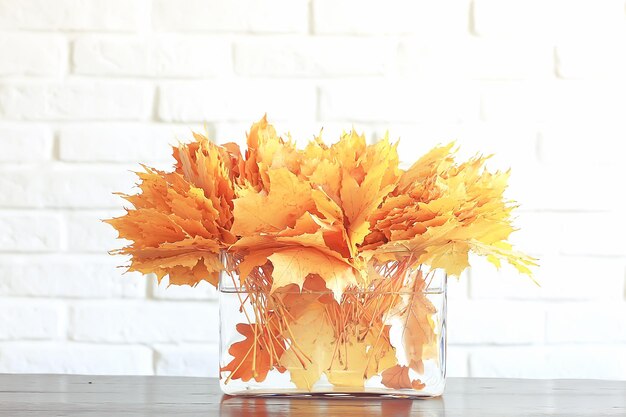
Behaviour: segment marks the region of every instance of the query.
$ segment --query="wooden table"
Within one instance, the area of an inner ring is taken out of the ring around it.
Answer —
[[[11,375],[0,375],[0,415],[13,417],[32,416],[112,416],[116,417],[131,416],[265,416],[269,417],[290,416],[306,417],[311,416],[356,416],[360,417],[375,416],[470,416],[488,417],[523,416],[626,416],[626,382],[579,380],[538,380],[449,378],[444,397],[424,400],[387,399],[271,398],[249,398],[222,396],[216,379],[201,378],[120,376]]]

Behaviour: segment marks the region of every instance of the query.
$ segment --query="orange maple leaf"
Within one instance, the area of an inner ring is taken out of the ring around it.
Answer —
[[[133,241],[128,247],[112,252],[131,256],[130,270],[145,273],[155,273],[159,279],[169,274],[171,283],[194,285],[203,279],[217,285],[218,273],[222,268],[219,255],[223,240],[232,240],[231,236],[225,227],[220,226],[218,219],[221,215],[203,190],[194,186],[178,173],[166,173],[148,168],[145,172],[138,173],[142,193],[125,197],[135,208],[127,210],[127,215],[105,221],[118,230],[119,237]]]
[[[274,368],[278,360],[285,351],[286,347],[279,333],[273,329],[273,322],[269,322],[265,327],[255,324],[240,323],[236,325],[236,330],[246,338],[242,341],[238,342],[232,344],[227,352],[235,358],[220,370],[230,372],[227,379],[240,379],[244,381],[248,381],[253,378],[258,382],[262,382],[266,378],[269,371]],[[284,371],[279,365],[277,369]]]
[[[389,368],[382,372],[382,383],[386,386],[390,388],[396,389],[411,388],[411,380],[409,376],[409,368],[405,366],[396,365],[390,368]]]
[[[396,365],[385,370],[382,374],[382,384],[393,389],[404,389],[411,388],[415,390],[421,390],[426,386],[420,379],[411,380],[409,373],[409,367],[405,366]]]

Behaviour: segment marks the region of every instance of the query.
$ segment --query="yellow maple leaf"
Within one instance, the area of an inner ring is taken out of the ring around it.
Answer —
[[[349,285],[355,285],[357,281],[354,269],[349,265],[314,249],[308,248],[291,248],[278,251],[268,256],[273,266],[272,279],[272,291],[280,287],[293,283],[297,284],[301,288],[304,281],[309,274],[316,274],[323,278],[327,287],[334,293],[336,298],[340,299],[345,287]]]
[[[403,333],[402,333],[405,351],[409,365],[419,372],[423,360],[429,359],[431,354],[435,353],[436,349],[428,348],[437,343],[436,335],[434,331],[435,327],[432,317],[436,312],[434,305],[430,302],[424,293],[426,283],[424,274],[419,269],[414,278],[414,285],[410,295],[408,305],[403,316],[404,324]]]
[[[315,206],[311,193],[311,188],[309,183],[300,179],[286,168],[280,168],[267,171],[269,190],[267,194],[257,192],[251,187],[243,188],[238,191],[238,196],[235,200],[233,214],[235,219],[231,229],[232,234],[242,236],[247,236],[258,233],[266,233],[277,232],[295,225],[296,220],[308,211],[313,211]]]
[[[364,338],[358,337],[358,331],[349,334],[345,340],[341,342],[340,346],[337,350],[337,354],[326,373],[329,381],[335,386],[358,387],[362,387],[367,379],[379,373],[397,363],[397,359],[395,355],[395,351],[388,341],[388,337],[380,337],[376,332],[377,328],[363,329],[366,334]],[[388,333],[388,326],[384,330]]]
[[[310,391],[322,374],[330,366],[333,354],[334,330],[333,324],[329,322],[323,304],[315,302],[308,305],[306,309],[301,316],[289,324],[288,333],[292,341],[290,348],[286,350],[280,359],[280,363],[290,372],[292,382],[300,389]]]

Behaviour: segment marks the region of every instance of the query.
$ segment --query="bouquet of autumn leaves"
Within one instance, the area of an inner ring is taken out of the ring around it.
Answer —
[[[386,138],[368,146],[364,137],[353,132],[342,134],[338,142],[327,146],[318,136],[300,150],[291,139],[280,138],[265,117],[250,127],[245,152],[234,143],[216,145],[200,134],[194,134],[195,141],[173,147],[174,171],[166,172],[147,167],[138,173],[140,193],[123,197],[133,206],[125,215],[108,221],[130,245],[113,253],[131,256],[129,270],[156,274],[159,280],[168,274],[170,284],[193,286],[203,280],[217,286],[220,278],[243,292],[241,311],[247,310],[245,322],[236,325],[243,339],[230,345],[231,361],[220,369],[224,380],[264,381],[270,371],[288,372],[297,389],[308,390],[324,375],[333,386],[362,387],[367,379],[378,375],[389,388],[423,388],[421,380],[408,377],[423,372],[424,363],[438,347],[432,317],[437,312],[423,292],[436,269],[457,277],[468,265],[468,252],[484,256],[498,267],[502,259],[528,275],[535,260],[513,250],[507,239],[514,230],[511,223],[512,202],[503,199],[509,173],[487,171],[484,157],[475,157],[463,163],[455,163],[453,145],[435,147],[406,170],[400,168],[397,147]],[[390,337],[389,314],[402,318],[403,359],[400,364]]]

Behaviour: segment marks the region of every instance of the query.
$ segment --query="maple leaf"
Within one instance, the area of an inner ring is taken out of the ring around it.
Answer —
[[[382,374],[382,384],[390,388],[395,389],[400,389],[411,388],[412,384],[411,380],[409,376],[409,368],[405,366],[396,365],[385,370]]]
[[[426,386],[420,379],[411,380],[409,373],[410,368],[406,366],[396,365],[387,369],[381,374],[382,378],[382,384],[389,388],[396,389],[408,389],[421,390]]]
[[[399,195],[407,193],[410,189],[425,183],[427,179],[431,177],[435,174],[444,171],[454,163],[451,154],[454,143],[450,143],[444,146],[438,146],[433,148],[419,159],[407,170],[403,174],[399,182],[397,191],[393,194]]]
[[[228,351],[234,358],[225,366],[220,369],[223,372],[230,372],[228,379],[240,379],[244,382],[254,378],[258,382],[262,382],[266,378],[268,373],[274,366],[276,362],[283,354],[285,350],[284,342],[277,337],[278,332],[272,328],[273,321],[269,321],[265,327],[255,324],[240,323],[236,325],[237,331],[246,338],[239,342],[233,343],[230,347]]]
[[[268,172],[272,169],[285,168],[295,173],[298,172],[301,162],[300,160],[301,156],[291,141],[286,141],[277,135],[276,131],[273,126],[268,123],[266,114],[262,119],[252,125],[247,137],[247,149],[244,162],[243,160],[238,184],[251,186],[256,192],[267,191],[270,187],[271,179]]]
[[[241,279],[245,280],[255,268],[265,265],[268,260],[273,264],[274,268],[272,275],[273,284],[270,290],[273,292],[282,286],[294,283],[301,287],[308,274],[319,274],[325,281],[327,287],[332,290],[335,296],[339,299],[345,288],[360,283],[362,269],[352,260],[335,251],[327,246],[325,231],[317,225],[318,229],[315,233],[304,233],[299,235],[291,232],[259,235],[242,238],[230,248],[239,253],[242,259],[238,266]]]
[[[282,300],[289,313],[288,334],[292,341],[296,341],[297,345],[291,350],[286,352],[280,362],[291,372],[292,380],[299,388],[309,390],[322,374],[326,374],[329,381],[336,386],[362,386],[365,380],[396,363],[395,350],[389,343],[389,327],[378,323],[371,327],[365,325],[351,326],[347,329],[337,329],[335,323],[329,314],[329,309],[338,312],[341,308],[339,303],[332,297],[323,280],[315,274],[305,280],[302,293],[294,293],[285,288],[277,293],[284,294]],[[298,354],[299,350],[306,354],[307,359]],[[360,335],[363,329],[365,336]]]
[[[166,275],[170,274],[170,283],[195,285],[202,280],[206,280],[216,286],[221,265],[219,254],[223,241],[232,241],[230,233],[226,229],[229,224],[220,222],[220,217],[225,218],[204,191],[194,186],[181,175],[177,173],[167,173],[145,167],[145,172],[139,172],[141,194],[124,196],[135,208],[127,210],[127,215],[105,221],[118,230],[120,237],[132,241],[131,245],[113,252],[132,256],[129,270],[156,274],[159,280]]]
[[[374,145],[365,152],[362,162],[364,171],[362,180],[360,184],[347,168],[342,169],[342,184],[340,192],[342,207],[346,217],[348,225],[347,230],[350,241],[351,255],[355,256],[357,252],[357,245],[361,244],[369,232],[370,224],[367,220],[383,201],[386,196],[394,189],[400,177],[398,167],[398,160],[396,145],[391,145],[387,138]]]
[[[497,267],[500,267],[500,259],[504,259],[521,273],[528,275],[532,278],[532,272],[529,267],[537,266],[536,259],[519,252],[513,251],[511,245],[503,241],[499,241],[491,245],[486,245],[478,241],[470,240],[470,244],[474,252],[481,255],[486,256],[487,260]]]
[[[238,196],[234,203],[234,223],[230,232],[240,236],[246,236],[261,232],[266,233],[277,232],[294,226],[297,220],[305,213],[314,209],[314,204],[311,194],[312,190],[309,183],[302,180],[285,168],[267,170],[269,190],[268,194],[258,193],[252,188],[243,188],[238,191]]]
[[[300,389],[311,391],[313,385],[317,382],[324,371],[330,367],[333,355],[334,329],[333,324],[329,322],[324,305],[318,302],[310,304],[300,317],[289,323],[289,334],[291,338],[291,346],[284,353],[279,362],[290,372],[292,382]],[[305,354],[309,358],[304,358]]]
[[[392,253],[398,259],[412,254],[417,261],[433,268],[442,268],[450,275],[459,276],[468,265],[468,255],[470,251],[487,256],[489,260],[497,265],[500,259],[505,259],[524,273],[530,272],[528,266],[536,265],[533,259],[506,248],[506,240],[514,229],[511,224],[510,215],[513,206],[502,197],[508,180],[508,173],[486,171],[483,167],[487,158],[475,157],[461,164],[455,164],[450,145],[435,148],[402,174],[397,187],[370,218],[372,233],[366,237],[362,249],[365,254],[373,255],[380,260],[389,260]]]
[[[218,209],[220,216],[216,219],[221,226],[227,228],[232,224],[232,201],[235,196],[233,185],[233,165],[236,161],[228,150],[211,142],[204,136],[194,133],[195,142],[188,144],[182,144],[174,148],[174,156],[177,162],[175,168],[185,179],[195,186],[201,188],[214,207]]]
[[[326,372],[329,382],[336,386],[362,387],[367,379],[398,362],[395,353],[395,349],[390,345],[388,337],[389,326],[384,326],[384,331],[387,337],[378,337],[376,333],[377,325],[371,329],[366,329],[366,337],[362,339],[353,333],[351,334],[342,342],[337,350],[337,355]]]
[[[279,298],[282,305],[287,312],[289,317],[295,320],[300,318],[309,308],[310,304],[318,302],[322,304],[328,304],[335,301],[331,293],[326,287],[325,281],[318,275],[312,274],[305,281],[301,290],[294,284],[279,288],[273,295]]]
[[[429,358],[427,354],[437,350],[427,348],[437,343],[432,317],[436,312],[434,305],[430,302],[423,292],[426,284],[424,277],[420,269],[416,274],[415,278],[415,283],[411,293],[409,302],[404,317],[405,322],[402,336],[406,355],[410,365],[414,369],[419,372],[420,370],[422,361]]]
[[[458,276],[469,266],[468,255],[470,247],[466,242],[460,241],[449,241],[448,243],[438,246],[428,248],[425,255],[429,259],[427,263],[433,268],[440,268],[444,270],[449,274],[454,276]]]
[[[310,248],[293,248],[278,251],[267,257],[273,265],[272,279],[273,277],[272,291],[279,287],[293,283],[297,284],[301,288],[304,281],[309,274],[316,274],[323,278],[328,288],[334,293],[336,298],[340,298],[346,286],[357,284],[357,279],[353,268],[349,265],[325,254]]]

